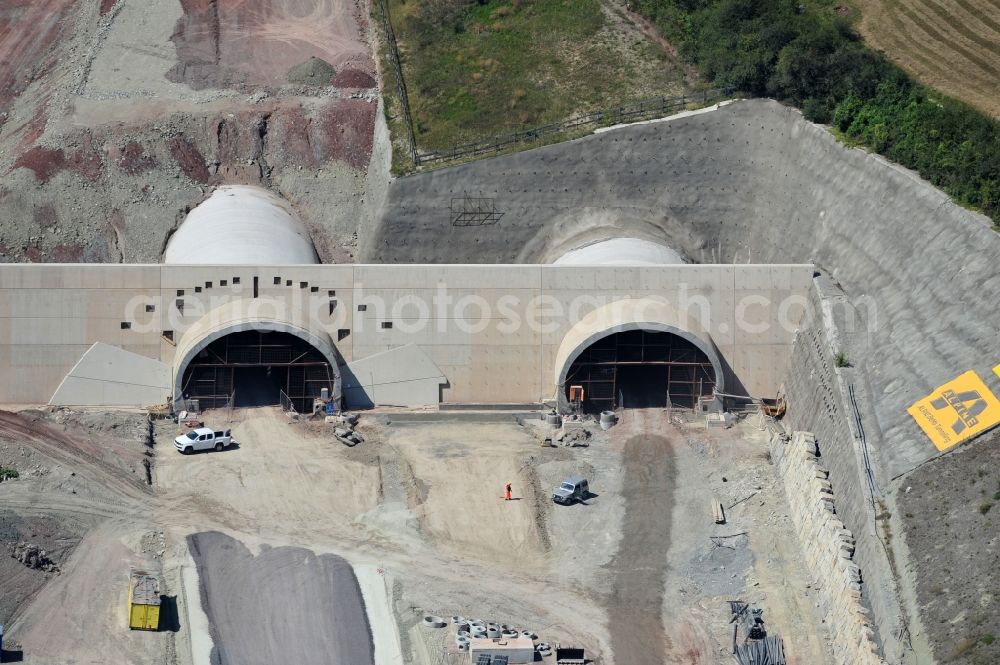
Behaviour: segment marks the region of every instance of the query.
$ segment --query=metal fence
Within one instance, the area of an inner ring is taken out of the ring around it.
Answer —
[[[386,0],[378,0],[380,15],[404,120],[409,151],[415,167],[427,164],[441,163],[500,152],[516,144],[535,142],[543,138],[575,130],[648,120],[668,115],[693,103],[702,104],[727,98],[735,91],[731,88],[716,88],[678,97],[659,97],[625,103],[619,106],[573,117],[565,120],[469,143],[459,144],[447,149],[427,151],[418,151],[401,62]]]
[[[185,411],[193,413],[197,413],[200,412],[200,399],[178,398],[174,400],[173,410],[175,414]]]
[[[414,152],[415,165],[452,161],[464,158],[498,153],[516,144],[534,142],[546,137],[584,128],[596,128],[658,118],[668,115],[693,103],[704,104],[726,98],[733,93],[733,89],[719,88],[677,97],[660,97],[626,103],[619,106],[577,116],[561,121],[465,144],[457,145],[447,150]]]
[[[289,397],[283,390],[279,390],[279,398],[282,411],[288,413],[298,413],[294,406],[294,402]]]
[[[385,37],[389,54],[389,59],[395,75],[397,91],[402,109],[411,156],[415,165],[419,165],[420,161],[417,152],[412,119],[395,36],[389,16],[386,0],[378,0]]]

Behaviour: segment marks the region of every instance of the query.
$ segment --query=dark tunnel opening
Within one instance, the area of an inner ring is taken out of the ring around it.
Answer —
[[[662,331],[630,330],[611,334],[591,344],[571,364],[564,387],[569,404],[584,413],[592,413],[619,408],[696,408],[702,398],[712,398],[716,381],[715,371],[709,358],[693,343],[677,335]]]
[[[320,397],[323,388],[334,389],[334,377],[325,356],[308,342],[292,334],[283,332],[250,330],[231,333],[214,341],[206,347],[184,368],[182,390],[185,399],[198,400],[200,409],[221,408],[229,406],[252,407],[283,404],[286,408],[289,404],[300,413],[311,413],[314,398]]]

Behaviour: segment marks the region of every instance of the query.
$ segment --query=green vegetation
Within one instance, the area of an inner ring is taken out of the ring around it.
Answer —
[[[11,479],[15,479],[19,477],[19,474],[17,470],[13,468],[5,467],[0,466],[0,482]]]
[[[983,211],[995,221],[1000,220],[1000,124],[963,104],[918,84],[885,58],[864,46],[847,18],[828,0],[631,0],[636,9],[653,20],[661,30],[717,86],[733,86],[749,94],[770,96],[799,106],[810,120],[832,124],[848,141],[856,141],[911,169],[950,194],[960,204]]]
[[[836,367],[840,368],[844,368],[849,366],[849,362],[845,353],[839,350],[835,355],[834,359]]]
[[[991,502],[984,500],[979,503],[978,509],[981,514],[985,514],[989,512],[993,505]]]
[[[995,640],[995,636],[991,634],[986,634],[981,637],[982,642],[987,645],[991,645]]]
[[[679,96],[685,92],[682,67],[673,61],[663,48],[648,39],[621,15],[605,7],[604,0],[389,0],[389,10],[400,53],[417,143],[422,149],[439,149],[564,119],[579,113],[616,105],[629,100],[660,96]]]

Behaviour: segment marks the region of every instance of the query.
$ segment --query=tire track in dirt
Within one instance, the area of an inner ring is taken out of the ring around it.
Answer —
[[[671,528],[674,499],[673,491],[676,469],[671,443],[666,437],[651,432],[664,430],[663,415],[648,411],[633,411],[626,423],[621,424],[615,438],[625,438],[623,455],[624,465],[623,497],[625,501],[625,515],[619,549],[606,568],[613,578],[612,591],[604,601],[609,623],[610,640],[615,662],[621,665],[660,665],[669,661],[666,647],[669,642],[662,619],[662,606],[667,565],[666,554],[671,544]]]

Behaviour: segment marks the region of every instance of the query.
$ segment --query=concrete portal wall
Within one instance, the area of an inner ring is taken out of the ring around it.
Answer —
[[[64,406],[112,406],[138,404],[152,406],[164,405],[172,391],[170,382],[171,374],[170,367],[156,360],[97,341],[83,356],[62,381],[50,400],[50,404]]]
[[[805,303],[812,271],[809,265],[741,266],[582,267],[572,266],[383,266],[359,265],[265,266],[117,266],[37,264],[0,266],[0,403],[44,403],[92,343],[101,341],[174,366],[179,347],[192,348],[188,330],[215,330],[204,318],[212,312],[228,311],[234,301],[252,300],[262,319],[287,321],[307,330],[325,330],[345,364],[411,344],[426,354],[447,380],[441,394],[443,401],[493,403],[537,402],[555,397],[555,357],[574,320],[603,305],[623,299],[663,299],[689,312],[691,325],[706,345],[716,348],[727,373],[727,390],[744,389],[755,395],[774,395],[784,371],[801,309],[795,303]]]
[[[349,409],[369,408],[376,405],[413,406],[435,405],[440,402],[441,386],[447,384],[447,378],[425,352],[415,345],[406,345],[352,362],[342,369],[344,406]]]
[[[850,361],[868,371],[877,419],[886,476],[895,478],[936,453],[905,409],[940,384],[971,368],[986,378],[999,360],[1000,316],[994,297],[1000,290],[1000,238],[984,217],[954,205],[947,196],[909,171],[838,142],[825,128],[805,121],[799,112],[766,99],[732,103],[716,110],[617,129],[565,143],[399,179],[392,184],[377,227],[364,241],[362,259],[380,262],[542,262],[558,256],[566,249],[610,237],[638,237],[670,246],[693,262],[813,263],[830,275],[867,317],[866,344]],[[455,226],[451,203],[464,197],[492,199],[500,221],[492,226]]]

